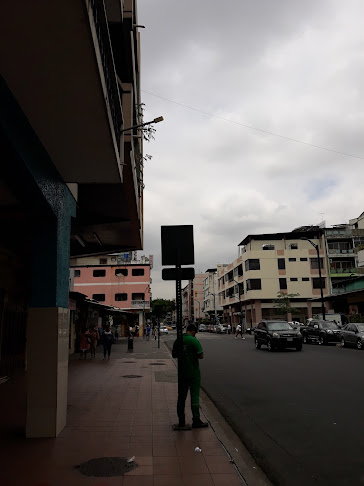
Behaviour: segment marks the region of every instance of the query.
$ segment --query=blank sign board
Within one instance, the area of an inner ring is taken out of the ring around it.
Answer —
[[[177,226],[161,226],[161,233],[162,259],[162,265],[185,265],[194,264],[194,252],[193,229],[193,225],[181,225]]]

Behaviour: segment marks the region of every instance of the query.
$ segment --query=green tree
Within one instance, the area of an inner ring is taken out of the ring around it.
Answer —
[[[276,310],[276,314],[287,316],[288,313],[292,314],[295,313],[299,312],[299,310],[291,306],[290,298],[291,299],[292,299],[299,296],[301,294],[297,293],[292,293],[290,294],[280,291],[277,294],[277,298],[274,302],[274,307]]]
[[[153,299],[151,303],[151,308],[153,316],[160,318],[164,318],[169,312],[173,312],[174,311],[176,307],[175,302],[171,300],[158,298],[159,299]]]

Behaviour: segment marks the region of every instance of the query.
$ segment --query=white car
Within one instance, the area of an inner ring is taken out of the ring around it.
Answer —
[[[164,334],[168,334],[168,328],[165,326],[161,326],[160,329],[160,335]]]

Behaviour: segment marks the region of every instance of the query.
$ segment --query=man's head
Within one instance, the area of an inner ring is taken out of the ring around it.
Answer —
[[[192,323],[188,325],[186,331],[194,337],[195,337],[195,335],[197,331],[197,328],[194,323],[193,325]]]

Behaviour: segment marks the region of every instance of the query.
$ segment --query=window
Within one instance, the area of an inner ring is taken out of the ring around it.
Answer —
[[[144,301],[145,299],[145,294],[143,293],[132,293],[132,300],[137,300]]]
[[[124,276],[128,276],[128,269],[124,269],[124,268],[122,269],[116,269],[115,272],[115,276],[119,277]]]
[[[135,269],[132,269],[132,276],[144,276],[144,268],[139,269],[139,268]]]
[[[286,278],[279,278],[279,286],[280,290],[284,290],[287,289],[287,282]]]
[[[300,261],[308,261],[308,258],[302,257],[304,258],[300,258]]]
[[[246,285],[247,291],[252,290],[261,290],[261,279],[249,279],[246,281]]]
[[[274,250],[275,248],[276,247],[272,244],[264,244],[263,246],[262,244],[262,249],[265,250]]]
[[[127,301],[127,297],[128,297],[127,293],[118,293],[116,294],[115,295],[115,301]]]
[[[285,265],[285,260],[284,258],[280,258],[276,261],[278,261],[278,269],[280,270],[284,270],[286,268]]]
[[[312,278],[313,289],[320,289],[321,287],[321,279],[322,281],[322,288],[326,288],[326,279],[322,278],[324,279],[316,278]]]
[[[250,259],[245,261],[245,269],[246,271],[253,270],[260,270],[260,263],[259,259]]]
[[[309,278],[308,277],[304,277],[303,276],[302,281],[309,281]]]
[[[93,276],[96,277],[105,277],[106,273],[106,270],[93,270]]]
[[[81,270],[77,270],[77,268],[74,272],[74,277],[77,278],[81,276]]]
[[[289,262],[295,262],[296,260],[296,258],[289,258]]]
[[[310,259],[311,265],[311,269],[316,269],[320,268],[318,266],[318,259],[316,258],[312,258]],[[320,258],[320,262],[321,270],[323,267],[323,258]]]
[[[104,302],[105,300],[105,294],[93,294],[92,296],[92,300],[93,299],[100,302]]]
[[[290,278],[290,281],[298,281],[298,278]]]
[[[111,261],[114,262],[116,262],[116,257],[111,257]]]
[[[293,243],[289,245],[289,247],[291,250],[295,250],[298,249],[298,245],[297,243]]]
[[[107,258],[101,258],[100,257],[99,262],[101,265],[106,265],[107,263]]]

